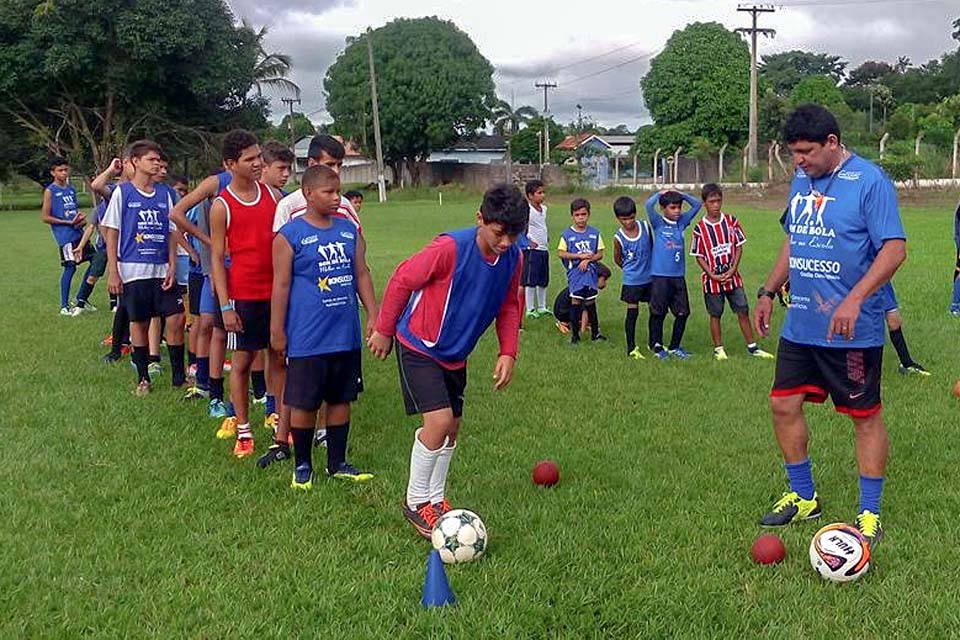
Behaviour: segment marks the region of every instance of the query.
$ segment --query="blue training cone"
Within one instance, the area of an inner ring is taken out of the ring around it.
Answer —
[[[456,604],[456,599],[450,588],[445,571],[445,568],[438,551],[434,549],[429,553],[425,579],[422,596],[421,603],[424,608],[442,607]]]

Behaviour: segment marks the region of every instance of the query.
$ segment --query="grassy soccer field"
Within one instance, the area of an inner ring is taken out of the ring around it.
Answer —
[[[100,341],[109,331],[105,281],[94,294],[101,312],[74,319],[57,316],[59,267],[49,230],[30,212],[0,213],[0,296],[4,308],[0,336],[0,410],[5,438],[0,451],[1,637],[420,637],[526,638],[643,637],[941,637],[960,634],[951,544],[960,538],[955,449],[958,402],[950,393],[960,365],[956,348],[960,322],[947,314],[953,265],[952,217],[956,193],[903,201],[910,256],[895,281],[911,350],[934,375],[926,379],[900,377],[893,349],[886,351],[884,399],[892,444],[884,507],[885,538],[865,579],[846,586],[826,584],[810,569],[806,546],[819,525],[856,516],[857,481],[851,424],[828,405],[811,407],[812,458],[825,518],[784,531],[789,556],[781,566],[761,567],[750,562],[749,545],[760,532],[755,522],[786,486],[766,403],[774,364],[747,358],[733,315],[724,316],[727,363],[714,363],[696,265],[688,258],[692,310],[684,345],[696,355],[690,362],[631,361],[625,357],[618,270],[600,299],[600,320],[609,342],[571,348],[547,318],[526,322],[515,381],[504,393],[491,391],[496,337],[488,333],[471,359],[464,427],[448,484],[453,503],[480,513],[490,532],[489,552],[479,563],[447,568],[459,607],[425,613],[418,605],[429,544],[415,536],[400,514],[415,419],[403,415],[395,362],[364,359],[366,392],[354,408],[351,458],[378,476],[364,487],[318,481],[307,495],[289,489],[291,463],[260,471],[251,460],[235,461],[200,404],[184,405],[169,385],[169,367],[148,398],[131,396],[135,376],[127,363],[102,365]],[[436,201],[367,203],[362,213],[378,295],[395,265],[441,230],[470,225],[479,198],[461,195]],[[748,293],[761,284],[783,237],[776,224],[785,196],[730,201],[726,209],[741,217],[749,238],[742,267]],[[541,491],[529,481],[533,464],[544,457],[558,460],[563,478],[556,488]],[[611,197],[597,198],[591,223],[603,230],[612,267]],[[566,196],[549,198],[552,242],[569,219]],[[551,260],[550,302],[564,283],[558,260]],[[256,429],[258,454],[269,443],[266,431]],[[647,312],[643,310],[637,337],[645,343]]]

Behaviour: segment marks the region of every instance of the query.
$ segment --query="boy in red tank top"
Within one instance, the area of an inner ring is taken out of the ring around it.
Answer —
[[[212,267],[214,288],[219,304],[221,325],[228,333],[228,346],[234,349],[230,377],[230,396],[236,413],[237,437],[234,454],[238,459],[254,454],[254,443],[249,421],[249,387],[251,366],[257,352],[269,346],[270,305],[273,275],[272,262],[273,220],[280,193],[259,181],[263,166],[258,140],[252,133],[236,129],[224,137],[222,153],[225,166],[233,175],[231,183],[215,200],[210,211]],[[282,365],[272,352],[268,362],[268,385]],[[230,268],[226,269],[224,257],[228,249],[231,260]]]

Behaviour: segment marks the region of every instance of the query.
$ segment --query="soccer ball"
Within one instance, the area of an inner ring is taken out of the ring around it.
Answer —
[[[824,527],[815,534],[811,542],[809,553],[812,567],[823,578],[830,581],[842,583],[856,580],[866,573],[870,564],[870,545],[856,527],[843,523],[834,523]]]
[[[487,537],[486,528],[479,516],[469,510],[455,509],[442,516],[435,525],[431,537],[433,547],[438,551],[442,560],[446,564],[451,564],[467,562],[479,558],[485,552]]]

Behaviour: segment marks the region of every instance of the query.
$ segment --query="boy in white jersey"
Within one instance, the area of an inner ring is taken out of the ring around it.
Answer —
[[[540,180],[531,180],[526,183],[525,192],[529,207],[529,222],[526,236],[529,244],[523,249],[523,262],[522,283],[524,290],[526,317],[537,318],[551,313],[546,304],[546,293],[549,282],[549,262],[547,216],[547,208],[544,202],[545,196],[544,183]]]

